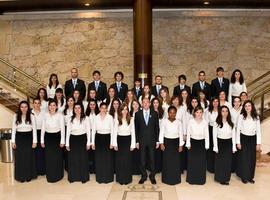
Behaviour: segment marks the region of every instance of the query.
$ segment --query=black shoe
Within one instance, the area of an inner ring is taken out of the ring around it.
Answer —
[[[248,181],[249,183],[254,184],[256,182],[252,179]]]
[[[150,178],[151,184],[156,184],[156,182],[155,178]]]
[[[249,182],[246,180],[242,179],[242,183],[247,184]]]
[[[29,182],[32,181],[30,180],[32,179],[29,179],[25,181]]]
[[[227,182],[220,182],[221,185],[229,185],[229,183]]]
[[[142,177],[139,182],[139,184],[144,184],[144,182],[148,179],[146,177]]]

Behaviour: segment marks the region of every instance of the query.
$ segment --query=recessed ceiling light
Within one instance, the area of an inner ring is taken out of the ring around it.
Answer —
[[[90,6],[90,3],[86,3],[83,5],[87,6]]]
[[[206,2],[205,0],[204,5],[209,5],[210,4],[207,0]]]

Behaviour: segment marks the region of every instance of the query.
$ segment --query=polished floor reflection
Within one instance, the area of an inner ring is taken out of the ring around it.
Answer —
[[[213,181],[213,175],[209,174],[207,176],[207,184],[202,186],[196,186],[190,185],[185,182],[185,175],[182,176],[182,183],[176,186],[170,186],[160,183],[160,174],[157,175],[157,185],[153,186],[148,180],[144,185],[138,185],[139,176],[133,176],[134,180],[132,184],[125,186],[120,185],[116,183],[104,184],[96,184],[94,175],[91,175],[90,182],[85,184],[77,183],[70,184],[65,177],[62,181],[53,184],[47,183],[45,177],[40,177],[36,180],[26,183],[19,183],[14,181],[12,164],[8,164],[0,163],[0,200],[50,200],[79,200],[84,199],[107,200],[177,200],[175,199],[184,200],[228,200],[232,199],[243,200],[252,200],[256,199],[263,200],[268,200],[270,196],[269,185],[270,187],[270,167],[258,167],[256,170],[255,184],[242,184],[237,177],[233,175],[229,186],[223,186]]]

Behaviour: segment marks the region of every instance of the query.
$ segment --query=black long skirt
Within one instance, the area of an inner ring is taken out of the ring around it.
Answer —
[[[52,183],[61,180],[63,177],[64,172],[63,165],[63,151],[61,147],[60,146],[60,141],[61,137],[60,132],[56,133],[47,133],[46,131],[45,136],[45,151],[46,171],[46,175],[47,181]]]
[[[63,150],[63,154],[64,164],[64,168],[67,172],[68,170],[68,152],[66,148],[61,149]],[[67,128],[65,125],[65,137],[66,139]]]
[[[187,176],[186,181],[190,184],[194,184],[201,185],[205,184],[206,180],[206,155],[205,144],[205,140],[196,140],[191,138],[191,148],[188,152],[188,161]]]
[[[186,142],[183,147],[182,153],[181,151],[180,154],[180,167],[181,173],[184,173],[185,170],[187,170],[187,166],[188,154],[188,150],[186,146],[185,147]]]
[[[209,126],[209,148],[206,153],[207,167],[207,171],[211,173],[214,173],[215,171],[215,152],[213,150],[213,126]]]
[[[86,148],[87,140],[87,136],[88,135],[85,134],[81,135],[70,135],[70,150],[68,153],[68,178],[69,182],[80,181],[84,183],[88,181],[89,181],[89,177],[88,158],[88,153]]]
[[[113,165],[114,167],[113,158],[113,150],[110,149],[110,134],[99,134],[97,133],[95,137],[95,163],[96,181],[99,183],[109,183],[113,181],[114,179],[114,170]]]
[[[164,142],[165,150],[164,149],[163,153],[162,178],[162,182],[166,184],[173,185],[179,184],[181,182],[181,178],[180,159],[180,154],[178,150],[179,148],[179,138],[173,139],[164,138]]]
[[[95,171],[95,151],[91,149],[88,151],[88,165],[89,173],[93,173],[94,175]]]
[[[132,153],[130,150],[131,140],[131,136],[117,136],[118,151],[115,154],[115,163],[116,181],[121,184],[128,184],[132,182]]]
[[[156,149],[155,150],[155,173],[160,173],[162,170],[162,162],[163,164],[162,159],[163,159],[162,156],[162,152],[160,148]],[[150,164],[149,165],[150,167]]]
[[[132,173],[134,175],[141,175],[140,166],[140,150],[136,148],[136,149],[133,150],[132,155],[132,164],[133,168]]]
[[[256,135],[252,136],[247,136],[243,134],[241,134],[240,137],[241,146],[242,148],[238,152],[237,170],[236,171],[237,175],[243,180],[248,181],[253,179],[255,174],[256,160]]]
[[[232,139],[219,139],[218,137],[218,153],[216,153],[215,158],[215,181],[222,183],[228,182],[230,181],[231,173],[232,155]]]
[[[41,131],[42,130],[37,130],[37,146],[35,150],[36,167],[37,171],[37,175],[41,175],[41,176],[45,175],[46,171],[45,162],[45,149],[41,147],[40,141]]]
[[[15,157],[15,180],[22,182],[31,180],[37,178],[35,155],[34,149],[32,147],[33,140],[32,131],[28,132],[16,132],[16,137],[15,144],[16,142]]]

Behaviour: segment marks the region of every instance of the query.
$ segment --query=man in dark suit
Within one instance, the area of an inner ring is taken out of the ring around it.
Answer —
[[[178,77],[178,81],[179,85],[175,86],[173,91],[173,95],[176,96],[182,95],[181,94],[182,90],[186,90],[190,96],[191,94],[191,89],[190,87],[186,85],[186,76],[183,74],[182,74]]]
[[[80,93],[80,94],[82,101],[85,97],[86,93],[86,89],[84,81],[80,79],[78,79],[78,69],[76,68],[72,68],[71,71],[71,79],[65,82],[65,96],[68,97],[72,96],[74,90],[78,90]]]
[[[146,164],[146,158],[148,154],[149,156],[150,169],[150,173],[149,177],[152,184],[156,184],[155,175],[155,149],[160,147],[158,141],[159,137],[159,121],[157,112],[150,110],[150,101],[147,97],[142,100],[142,107],[143,109],[136,112],[135,117],[135,129],[137,145],[137,148],[139,148],[140,152],[141,178],[139,182],[139,184],[143,184],[147,179]]]
[[[192,95],[193,97],[197,97],[198,99],[199,95],[199,92],[202,91],[204,92],[207,100],[210,100],[211,98],[211,88],[210,84],[208,84],[205,80],[205,73],[204,71],[200,71],[198,77],[199,77],[199,81],[193,84],[192,89]]]
[[[211,97],[218,97],[220,91],[224,91],[226,95],[226,99],[227,99],[229,90],[229,80],[225,78],[224,77],[224,68],[222,67],[218,67],[216,71],[217,74],[217,78],[213,79],[211,82]]]
[[[142,92],[141,83],[139,79],[137,79],[134,84],[134,88],[132,90],[137,99],[139,99],[139,98],[142,94]]]
[[[116,93],[116,97],[117,97],[123,102],[125,100],[127,93],[128,89],[128,85],[122,82],[122,81],[124,77],[123,73],[120,71],[119,71],[114,74],[115,82],[115,83],[110,86],[110,87],[114,88]]]
[[[96,92],[96,100],[99,101],[103,101],[107,96],[107,88],[106,83],[105,83],[101,81],[100,80],[100,76],[101,76],[100,72],[96,70],[97,71],[94,71],[92,75],[93,75],[93,77],[94,81],[90,83],[89,82],[88,89],[88,93],[87,98],[89,98],[89,94],[90,90],[95,90]]]
[[[164,88],[165,88],[169,91],[168,89],[169,88],[163,85],[162,84],[162,77],[159,75],[158,74],[155,78],[155,86],[154,84],[151,88],[151,94],[155,96],[156,97],[160,96],[159,95],[159,91]]]

